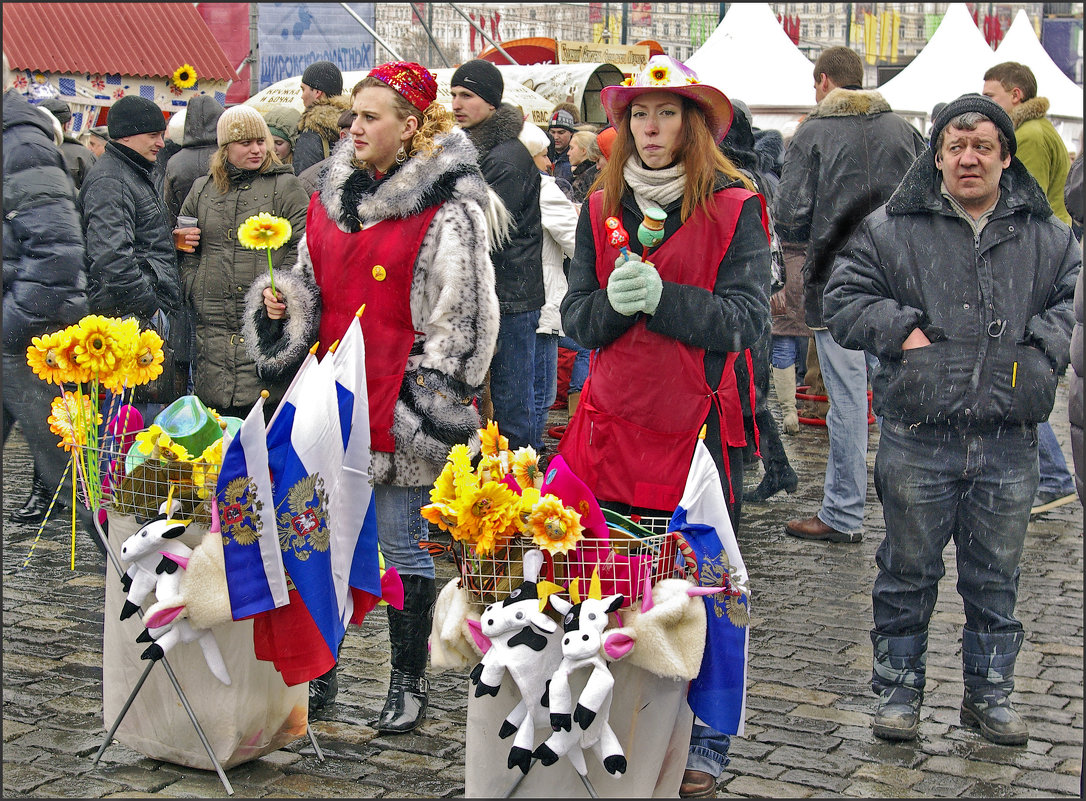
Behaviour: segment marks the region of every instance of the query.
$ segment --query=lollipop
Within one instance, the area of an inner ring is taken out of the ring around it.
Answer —
[[[609,231],[608,238],[608,243],[613,247],[619,248],[625,257],[629,259],[629,253],[627,247],[629,243],[629,238],[627,233],[621,224],[621,221],[616,217],[612,216],[606,218],[604,222],[605,228]]]
[[[639,226],[637,234],[639,242],[646,248],[652,248],[659,244],[664,236],[664,222],[666,218],[666,212],[658,208],[652,207],[645,210],[643,221]]]

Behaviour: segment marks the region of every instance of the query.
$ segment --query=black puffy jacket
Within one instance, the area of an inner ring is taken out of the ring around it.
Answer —
[[[496,288],[501,314],[519,313],[541,309],[545,301],[542,261],[542,226],[539,200],[541,183],[539,172],[526,148],[518,139],[523,123],[521,112],[507,103],[502,103],[488,119],[464,131],[479,153],[479,167],[490,188],[500,197],[513,221],[509,241],[499,250],[491,253],[496,279]]]
[[[90,308],[95,313],[118,316],[133,314],[147,321],[160,309],[172,318],[182,308],[178,264],[166,207],[160,194],[156,192],[147,162],[129,149],[110,142],[89,173],[78,195],[85,236]]]
[[[823,328],[822,295],[837,253],[864,217],[886,202],[926,143],[920,133],[903,118],[893,112],[879,92],[837,88],[828,93],[797,130],[786,148],[780,183],[771,213],[777,235],[785,242],[808,243],[804,271],[805,322],[812,327]]]
[[[19,353],[29,345],[32,338],[78,321],[87,311],[83,235],[75,205],[74,188],[61,153],[57,148],[47,119],[13,89],[3,96],[3,342],[5,353]]]
[[[1002,174],[998,204],[979,236],[940,193],[940,176],[930,152],[916,162],[886,205],[866,217],[839,255],[825,292],[826,323],[833,337],[842,347],[868,350],[881,361],[871,378],[874,412],[904,423],[940,423],[994,426],[1009,423],[1031,424],[1046,420],[1053,405],[1058,375],[1067,368],[1073,319],[1072,298],[1081,262],[1080,248],[1069,228],[1054,216],[1042,191],[1016,157]],[[926,333],[931,345],[903,351],[901,345],[916,327]]]

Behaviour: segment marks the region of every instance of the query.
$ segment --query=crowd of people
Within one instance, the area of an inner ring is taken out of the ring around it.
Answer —
[[[18,420],[36,458],[32,495],[13,520],[40,521],[65,468],[46,423],[51,392],[25,365],[29,338],[76,321],[87,312],[137,318],[163,335],[170,369],[138,399],[158,406],[192,391],[223,414],[244,417],[265,388],[269,415],[310,348],[321,354],[341,337],[363,303],[376,510],[382,554],[404,579],[404,608],[388,608],[392,674],[376,729],[393,734],[417,728],[428,709],[427,640],[436,590],[433,558],[419,543],[430,536],[420,511],[452,445],[479,447],[478,429],[493,419],[512,449],[530,445],[547,462],[547,417],[561,387],[570,416],[557,450],[604,507],[626,514],[668,516],[676,508],[699,434],[715,461],[732,526],[742,540],[742,507],[799,486],[781,438],[798,433],[801,416],[824,416],[830,446],[821,507],[810,518],[787,521],[786,534],[809,541],[856,543],[863,539],[870,410],[880,438],[873,479],[886,524],[873,591],[872,680],[875,736],[893,741],[915,739],[924,694],[927,634],[948,541],[954,539],[964,608],[962,721],[996,744],[1022,745],[1029,729],[1012,704],[1015,659],[1025,634],[1014,614],[1020,557],[1030,513],[1067,500],[1076,485],[1048,422],[1058,381],[1071,361],[1074,293],[1081,290],[1082,153],[1072,165],[1029,68],[1008,62],[990,69],[978,91],[940,105],[926,138],[863,83],[863,62],[850,48],[832,47],[813,64],[815,106],[790,137],[757,128],[747,104],[704,83],[680,61],[657,55],[629,82],[600,91],[608,125],[585,124],[575,103],[558,104],[545,131],[506,101],[502,73],[485,59],[460,64],[451,78],[451,112],[438,102],[435,76],[415,62],[382,63],[351,88],[332,62],[315,62],[301,76],[303,111],[224,107],[208,96],[194,97],[172,131],[155,102],[133,95],[118,100],[84,146],[63,132],[72,114],[57,98],[34,107],[12,87],[4,63],[4,437]],[[680,796],[711,796],[728,758],[729,736],[695,719]],[[271,258],[238,244],[237,227],[260,211],[290,220],[292,236]],[[311,714],[335,702],[336,667],[310,683]],[[812,387],[819,375],[829,412],[796,408],[797,387]],[[1081,440],[1081,380],[1076,373],[1071,410]],[[762,462],[760,482],[743,481]]]

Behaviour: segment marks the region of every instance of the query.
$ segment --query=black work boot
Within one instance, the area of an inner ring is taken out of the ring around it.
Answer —
[[[44,520],[51,501],[51,490],[35,470],[32,483],[31,494],[23,507],[12,512],[9,517],[11,522],[26,524],[35,524],[40,523]]]
[[[873,732],[877,737],[887,740],[911,740],[917,737],[922,697],[922,693],[912,688],[900,686],[886,688],[881,694],[873,721]]]
[[[755,417],[760,433],[760,444],[763,455],[763,461],[765,472],[761,482],[755,489],[744,493],[743,501],[764,502],[781,490],[792,493],[798,488],[798,477],[790,465],[774,419],[767,410],[757,413]]]
[[[435,579],[414,575],[402,575],[404,590],[404,608],[398,611],[391,605],[387,607],[392,670],[387,699],[374,728],[383,733],[399,733],[412,730],[420,724],[427,706],[429,685],[425,675],[428,652],[427,643],[430,632],[433,606],[436,596]]]
[[[337,663],[327,672],[309,682],[309,692],[308,711],[311,716],[331,705],[334,701],[338,693],[338,686]]]
[[[1025,745],[1028,741],[1028,726],[1009,700],[1014,687],[1014,669],[1017,655],[1024,637],[1023,632],[982,633],[964,629],[963,634],[962,649],[965,689],[960,715],[961,725],[977,728],[988,741],[1002,745]]]
[[[917,738],[920,713],[926,681],[926,662],[927,632],[901,636],[888,636],[871,631],[873,649],[872,690],[880,696],[872,724],[874,736],[888,740],[911,740]]]

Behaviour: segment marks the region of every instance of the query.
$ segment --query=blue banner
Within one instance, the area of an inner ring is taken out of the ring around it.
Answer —
[[[260,89],[287,78],[301,75],[309,64],[323,60],[334,62],[344,72],[370,69],[378,64],[373,36],[338,3],[258,3]],[[349,7],[372,28],[375,28],[375,3],[349,3]]]

